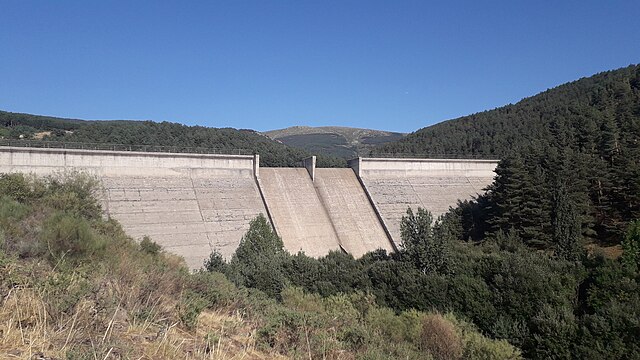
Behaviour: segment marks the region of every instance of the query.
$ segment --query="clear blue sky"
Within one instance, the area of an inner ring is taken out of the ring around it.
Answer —
[[[640,62],[640,1],[426,1],[303,1],[299,0],[211,1],[62,1],[0,0],[0,110],[89,119],[152,119],[219,127],[249,128],[267,130],[296,125],[335,125],[374,128],[408,132],[440,121],[512,103],[556,85],[600,72]]]

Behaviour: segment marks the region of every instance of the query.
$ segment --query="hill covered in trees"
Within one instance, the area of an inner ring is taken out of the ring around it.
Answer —
[[[556,87],[512,105],[444,122],[420,130],[395,143],[385,145],[377,149],[377,153],[401,153],[410,155],[431,154],[449,154],[484,157],[499,157],[503,159],[498,167],[496,180],[486,195],[471,203],[466,203],[456,211],[463,215],[464,235],[479,240],[486,234],[513,229],[530,245],[540,248],[554,247],[564,234],[572,234],[573,242],[584,237],[591,240],[618,243],[629,221],[640,218],[640,66],[635,65],[606,72]]]
[[[32,139],[36,137],[43,140],[66,142],[81,142],[115,144],[161,146],[180,148],[200,148],[215,149],[221,152],[236,153],[240,150],[246,153],[260,153],[262,166],[296,166],[302,159],[311,155],[309,152],[279,143],[253,130],[239,130],[231,128],[211,128],[199,126],[188,126],[176,123],[164,122],[115,120],[111,121],[90,121],[5,112],[0,111],[0,137],[19,139]],[[325,167],[347,166],[344,159],[318,154],[318,165]]]

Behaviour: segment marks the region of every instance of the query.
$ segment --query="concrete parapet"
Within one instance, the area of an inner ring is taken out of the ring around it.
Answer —
[[[469,177],[493,177],[495,168],[499,160],[480,160],[450,159],[409,159],[387,158],[362,158],[359,162],[358,170],[361,176],[374,174],[378,175],[397,176],[425,175],[430,176],[436,176],[452,174],[461,175]]]

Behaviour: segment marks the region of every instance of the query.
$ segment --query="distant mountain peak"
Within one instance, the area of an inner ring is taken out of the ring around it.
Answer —
[[[308,151],[344,157],[347,158],[356,156],[366,154],[376,145],[388,143],[402,139],[406,134],[402,133],[379,130],[338,126],[325,126],[315,127],[300,125],[282,129],[267,131],[263,133],[272,139],[283,143],[287,145],[304,149]]]

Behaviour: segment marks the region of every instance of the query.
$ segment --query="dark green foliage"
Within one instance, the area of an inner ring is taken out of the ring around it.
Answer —
[[[140,242],[140,249],[144,252],[153,256],[157,255],[161,252],[162,248],[160,245],[153,241],[150,237],[146,236],[144,236]]]
[[[640,218],[640,92],[639,83],[640,65],[633,66],[603,73],[560,86],[523,100],[516,104],[440,123],[420,130],[395,143],[384,145],[375,151],[381,153],[432,154],[481,157],[502,159],[497,171],[496,183],[490,187],[486,198],[478,199],[477,207],[484,209],[484,219],[462,213],[464,226],[475,225],[466,233],[477,239],[477,229],[481,232],[490,227],[492,232],[513,228],[528,245],[542,249],[556,247],[552,214],[554,188],[561,182],[566,184],[566,191],[574,206],[574,210],[584,235],[590,240],[601,242],[618,242],[630,221]]]
[[[216,250],[211,253],[208,259],[205,260],[203,264],[204,270],[211,272],[217,272],[224,273],[225,269],[226,262],[224,260],[223,256]]]
[[[415,215],[411,208],[407,208],[407,216],[403,216],[401,223],[402,253],[417,269],[423,273],[435,273],[442,274],[447,272],[448,265],[447,250],[447,239],[448,229],[445,229],[443,223],[438,223],[432,228],[433,218],[429,211],[419,207]]]
[[[236,154],[240,151],[244,154],[260,153],[262,166],[297,166],[301,160],[311,155],[310,152],[293,148],[272,140],[265,136],[252,130],[240,130],[229,128],[210,128],[199,126],[188,126],[176,123],[144,121],[85,121],[6,112],[0,111],[0,128],[5,127],[9,132],[8,136],[17,139],[20,134],[24,134],[28,138],[37,131],[51,131],[52,135],[44,140],[57,141],[128,145],[135,146],[146,145],[151,147],[158,146],[166,147],[166,151],[200,151],[212,149],[222,153]],[[346,161],[340,158],[318,154],[317,163],[318,167],[346,167]]]
[[[559,184],[555,190],[552,217],[553,234],[552,241],[555,245],[555,255],[565,260],[574,261],[579,260],[584,251],[584,246],[582,241],[581,226],[575,206],[569,197],[564,184]]]
[[[633,359],[640,358],[640,346],[638,340],[640,336],[640,275],[636,269],[631,269],[620,262],[598,258],[588,263],[590,270],[589,276],[584,282],[580,300],[580,310],[582,315],[578,320],[579,325],[577,335],[575,357],[582,358]]]
[[[249,229],[242,239],[234,255],[229,263],[228,274],[235,283],[242,286],[258,289],[273,297],[279,297],[282,290],[285,286],[286,280],[284,273],[284,264],[286,253],[281,239],[276,235],[265,217],[261,214],[256,219],[252,220]]]
[[[636,220],[630,224],[625,237],[622,243],[623,254],[622,255],[622,260],[623,264],[630,268],[640,269],[640,220]]]
[[[0,111],[0,126],[8,127],[21,126],[26,126],[43,131],[64,130],[74,130],[88,123],[87,121],[71,119],[67,119],[43,116]]]

